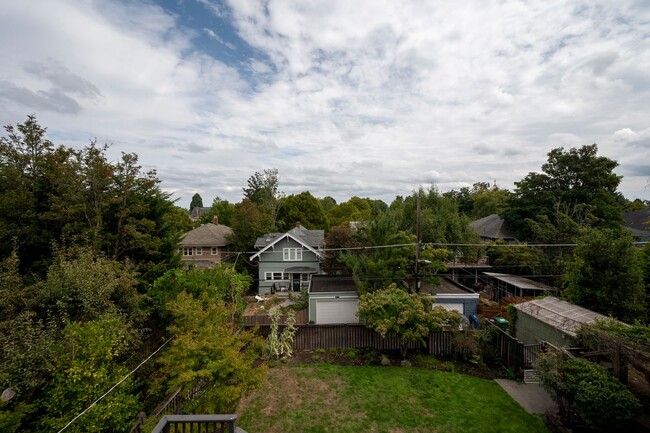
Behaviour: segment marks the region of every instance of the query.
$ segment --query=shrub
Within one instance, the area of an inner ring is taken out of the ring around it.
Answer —
[[[570,418],[571,413],[576,413],[591,427],[596,430],[607,431],[627,425],[638,413],[641,407],[639,402],[624,385],[602,367],[583,359],[568,359],[562,356],[550,353],[540,357],[535,367],[543,387],[547,389],[560,407],[561,415],[565,420],[576,422]]]

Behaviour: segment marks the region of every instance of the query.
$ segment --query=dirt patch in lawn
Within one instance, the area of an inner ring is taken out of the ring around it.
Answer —
[[[278,422],[272,422],[266,425],[266,433],[281,433],[285,431],[284,426],[286,419],[295,416],[292,409],[297,408],[307,409],[310,418],[330,417],[332,413],[338,413],[344,416],[349,416],[340,412],[347,410],[340,406],[339,393],[349,385],[341,378],[329,376],[325,378],[319,377],[311,366],[296,367],[298,366],[280,365],[269,369],[269,373],[266,381],[262,388],[241,400],[236,413],[256,413],[263,414],[267,419],[278,418]],[[355,416],[365,417],[365,415],[356,413]],[[249,425],[255,420],[248,420]]]

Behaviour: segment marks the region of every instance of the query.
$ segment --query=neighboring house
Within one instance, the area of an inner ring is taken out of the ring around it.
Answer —
[[[625,227],[631,230],[634,241],[639,242],[650,241],[650,208],[637,211],[624,213],[624,222]]]
[[[311,278],[311,283],[309,289],[309,321],[318,324],[335,324],[358,323],[359,321],[356,315],[359,304],[359,298],[357,292],[357,288],[352,277],[338,277],[323,275],[316,275]]]
[[[469,289],[464,286],[446,278],[442,278],[440,284],[436,286],[423,282],[421,288],[421,293],[429,294],[434,296],[434,300],[433,307],[441,306],[450,311],[456,311],[467,317],[471,315],[477,315],[477,311],[479,299],[479,294]]]
[[[322,257],[321,247],[324,240],[324,230],[309,230],[297,223],[296,227],[285,233],[269,233],[257,239],[255,246],[259,251],[249,259],[259,261],[259,294],[266,294],[277,291],[299,291],[303,289],[308,289],[311,276],[321,274],[320,262]]]
[[[181,241],[181,260],[184,264],[193,265],[200,267],[208,267],[221,262],[225,260],[229,254],[229,238],[232,234],[232,229],[224,225],[218,224],[218,217],[214,216],[213,223],[204,224],[184,234]]]
[[[534,344],[545,341],[559,347],[574,347],[576,343],[576,330],[584,324],[590,324],[598,320],[604,320],[608,317],[551,296],[543,298],[513,305],[517,312],[515,326],[517,339],[528,344]]]
[[[190,219],[194,222],[198,220],[202,215],[210,211],[212,209],[209,207],[202,207],[196,206],[190,210]]]
[[[490,242],[500,240],[510,243],[515,243],[517,240],[510,230],[505,220],[501,218],[496,214],[493,214],[469,223],[470,227],[478,233],[483,242]]]

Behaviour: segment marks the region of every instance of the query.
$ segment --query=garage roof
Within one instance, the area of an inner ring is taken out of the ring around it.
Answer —
[[[337,277],[322,275],[316,275],[311,278],[310,293],[329,292],[356,292],[357,288],[352,277]]]

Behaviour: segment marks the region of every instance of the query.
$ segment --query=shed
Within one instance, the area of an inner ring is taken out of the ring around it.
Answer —
[[[336,324],[359,323],[359,319],[356,315],[359,304],[359,298],[357,293],[357,289],[352,277],[337,277],[322,275],[314,275],[311,279],[309,290],[309,319],[316,324]]]
[[[603,315],[559,299],[555,297],[550,296],[514,305],[517,311],[516,326],[516,339],[528,344],[534,344],[545,341],[559,347],[571,347],[575,345],[576,331],[581,325],[593,323],[597,320],[604,320],[608,318]]]
[[[477,308],[479,300],[479,294],[474,292],[466,287],[447,278],[442,278],[440,284],[435,286],[427,283],[423,283],[421,289],[421,293],[430,294],[434,296],[434,300],[433,307],[441,306],[450,311],[457,311],[461,314],[468,316],[477,314]]]

